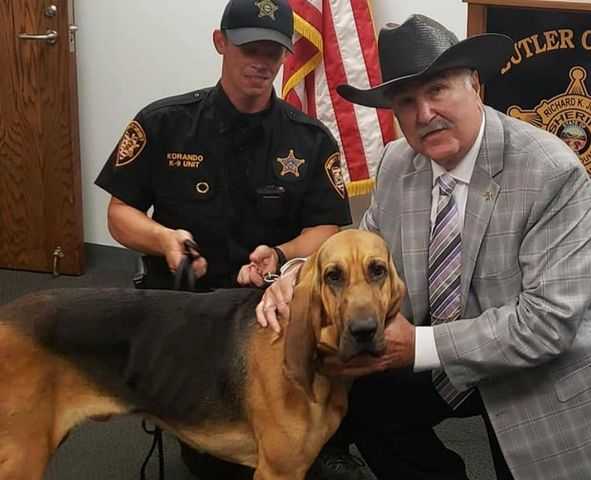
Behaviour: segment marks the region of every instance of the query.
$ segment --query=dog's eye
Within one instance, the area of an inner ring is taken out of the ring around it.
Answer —
[[[343,272],[339,269],[336,268],[329,270],[324,274],[325,283],[329,284],[334,285],[341,283],[343,280]]]
[[[378,280],[384,278],[387,274],[387,269],[385,265],[381,263],[375,262],[371,262],[368,268],[368,271],[369,275],[372,280]]]

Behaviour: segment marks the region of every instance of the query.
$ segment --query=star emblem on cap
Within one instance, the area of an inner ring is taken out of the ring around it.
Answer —
[[[259,0],[255,1],[255,5],[259,8],[259,18],[264,17],[269,17],[273,20],[276,20],[275,13],[279,8],[273,0]]]
[[[293,175],[296,177],[300,176],[299,168],[305,163],[305,159],[299,159],[295,156],[294,151],[290,149],[288,156],[284,158],[277,158],[277,160],[282,166],[282,170],[280,173],[281,176],[285,176],[289,174]]]

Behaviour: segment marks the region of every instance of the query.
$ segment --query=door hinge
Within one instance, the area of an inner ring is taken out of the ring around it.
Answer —
[[[75,23],[75,19],[74,0],[67,0],[67,4],[68,26],[68,37],[69,49],[70,53],[74,53],[76,50],[76,34],[79,27]]]
[[[69,45],[69,49],[70,53],[72,53],[76,51],[76,34],[79,28],[77,25],[71,24],[68,28]]]

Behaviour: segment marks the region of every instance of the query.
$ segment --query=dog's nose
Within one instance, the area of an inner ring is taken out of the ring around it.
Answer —
[[[366,343],[371,341],[375,335],[377,330],[377,322],[375,318],[371,317],[365,319],[352,321],[349,326],[349,330],[351,335],[357,342],[362,343]]]

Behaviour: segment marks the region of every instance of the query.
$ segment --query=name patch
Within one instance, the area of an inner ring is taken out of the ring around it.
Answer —
[[[200,154],[180,153],[172,153],[167,153],[166,158],[168,162],[168,166],[172,168],[190,168],[197,169],[204,160],[204,156]]]

